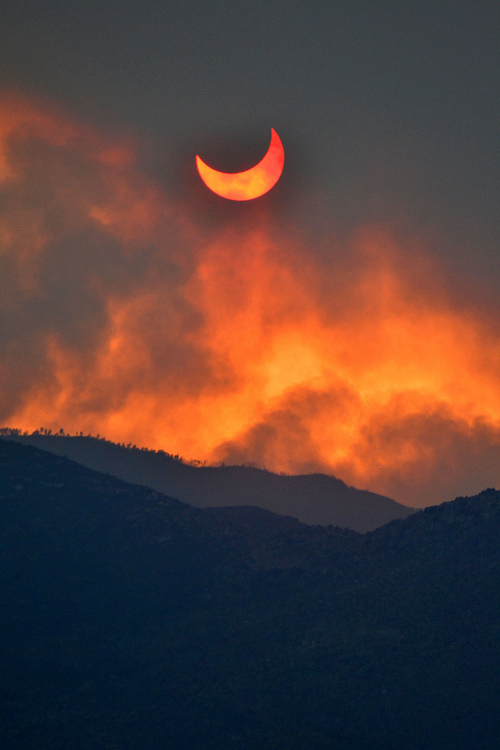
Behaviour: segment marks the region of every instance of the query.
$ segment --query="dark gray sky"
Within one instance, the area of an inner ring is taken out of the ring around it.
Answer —
[[[500,213],[499,209],[500,3],[437,0],[413,2],[174,1],[5,0],[0,14],[0,426],[81,430],[205,460],[252,461],[284,472],[330,471],[351,484],[379,491],[416,506],[500,483]],[[235,204],[208,193],[195,172],[195,153],[216,169],[236,172],[254,165],[268,148],[271,126],[279,133],[285,148],[285,172],[271,192],[253,202]]]
[[[165,148],[166,171],[176,149],[188,154],[190,144],[212,135],[218,139],[262,135],[258,148],[265,148],[271,125],[280,133],[287,149],[287,169],[299,172],[298,189],[306,193],[318,187],[331,193],[330,209],[336,221],[354,224],[374,219],[403,219],[444,232],[465,265],[481,263],[487,276],[496,271],[500,234],[499,188],[500,120],[500,10],[498,2],[433,1],[387,2],[348,0],[321,2],[273,1],[182,2],[57,0],[51,2],[7,0],[0,12],[0,71],[2,83],[51,97],[86,118],[118,129],[127,126],[153,137],[157,148]]]

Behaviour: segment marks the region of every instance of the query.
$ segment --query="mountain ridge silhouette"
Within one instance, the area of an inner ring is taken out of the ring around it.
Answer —
[[[350,487],[339,479],[323,474],[295,475],[281,475],[259,468],[248,466],[195,466],[172,457],[164,452],[125,447],[109,441],[88,436],[50,435],[40,434],[22,435],[4,431],[4,437],[67,457],[95,470],[111,474],[125,481],[146,486],[199,507],[244,505],[261,507],[278,514],[292,516],[304,523],[346,527],[362,532],[372,530],[397,518],[407,517],[416,510],[382,495]]]
[[[297,750],[298,746],[314,750],[497,750],[500,738],[499,684],[500,658],[500,492],[492,490],[431,507],[367,533],[322,526],[312,526],[256,508],[196,508],[140,485],[132,485],[37,448],[0,440],[0,658],[2,663],[0,721],[5,747],[59,750],[175,748],[181,750]]]

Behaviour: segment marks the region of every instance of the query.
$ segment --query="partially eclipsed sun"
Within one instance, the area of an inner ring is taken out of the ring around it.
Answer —
[[[267,193],[276,183],[279,179],[283,170],[284,162],[284,150],[280,139],[275,130],[271,129],[271,141],[268,151],[261,161],[253,167],[245,171],[236,173],[225,173],[213,169],[203,162],[200,157],[196,155],[196,161],[199,174],[208,188],[218,195],[227,199],[241,201],[254,199]]]

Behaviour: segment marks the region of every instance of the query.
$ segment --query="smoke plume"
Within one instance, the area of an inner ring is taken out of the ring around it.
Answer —
[[[332,237],[319,247],[305,229],[265,211],[252,210],[251,221],[235,213],[219,224],[197,213],[199,202],[185,194],[174,195],[144,171],[132,142],[102,134],[52,109],[11,94],[3,96],[0,105],[0,423],[30,431],[41,427],[96,434],[205,461],[252,462],[280,472],[330,472],[352,485],[384,493],[413,505],[424,505],[481,490],[500,481],[500,315],[472,298],[461,299],[421,243],[381,227],[363,227],[342,243]]]

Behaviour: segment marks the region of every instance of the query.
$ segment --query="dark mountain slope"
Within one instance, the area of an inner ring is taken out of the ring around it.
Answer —
[[[196,509],[142,487],[132,486],[34,448],[0,441],[1,612],[0,637],[2,672],[2,736],[5,747],[47,750],[99,748],[197,750],[240,749],[383,750],[496,750],[500,740],[500,590],[500,493],[493,490],[421,512],[367,534],[306,525],[256,508]]]
[[[413,510],[386,497],[350,487],[334,477],[319,474],[296,476],[282,476],[256,468],[239,466],[217,467],[190,466],[164,453],[123,447],[97,438],[72,436],[34,434],[29,436],[11,435],[11,439],[67,457],[93,469],[111,474],[126,481],[147,486],[199,507],[246,505],[262,507],[279,514],[292,516],[305,523],[341,526],[364,532],[385,524],[396,518],[406,518]]]

